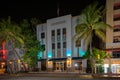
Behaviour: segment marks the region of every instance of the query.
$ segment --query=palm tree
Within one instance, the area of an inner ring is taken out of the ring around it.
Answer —
[[[11,18],[9,16],[7,20],[3,19],[0,21],[0,31],[1,35],[0,33],[1,40],[0,38],[1,42],[5,41],[6,42],[12,39],[12,40],[16,42],[16,41],[22,44],[24,44],[23,38],[20,32],[21,32],[21,27],[20,29],[19,25],[15,24],[17,23],[11,22]]]
[[[90,54],[92,58],[93,58],[96,63],[96,64],[94,64],[95,67],[94,70],[96,74],[96,65],[97,63],[99,66],[100,66],[104,64],[104,59],[108,57],[108,55],[105,51],[97,49],[98,48],[93,48],[92,51],[92,55],[91,55],[89,49],[83,57],[89,60],[87,61],[90,61]],[[90,64],[89,62],[88,65]]]
[[[107,24],[106,24],[102,21],[102,17],[104,13],[103,6],[98,7],[98,2],[93,2],[95,3],[91,4],[88,6],[83,10],[81,15],[79,19],[80,23],[77,25],[76,26],[76,30],[75,28],[76,34],[74,38],[75,40],[79,40],[80,41],[82,39],[84,39],[86,47],[90,49],[90,53],[92,56],[92,42],[93,34],[94,34],[100,38],[104,43],[105,41],[105,37],[106,39],[105,35],[105,31],[107,26],[112,27],[110,26]],[[95,64],[92,62],[94,62],[92,58],[90,59],[91,61],[91,63]],[[92,70],[93,72],[93,69]]]
[[[94,70],[96,74],[96,70],[99,74],[101,72],[100,67],[102,68],[102,66],[104,63],[104,59],[108,57],[108,55],[105,51],[97,49],[98,48],[93,48],[93,55],[92,56],[95,62],[94,67],[95,67]],[[97,70],[95,69],[98,68]],[[103,70],[102,71],[103,73]]]
[[[14,52],[21,61],[22,61],[21,58],[15,48],[18,47],[20,48],[22,44],[23,45],[24,44],[23,37],[21,34],[21,29],[18,24],[17,24],[13,22],[12,22],[10,17],[9,16],[7,20],[3,19],[0,21],[0,43],[5,42],[5,43],[10,42],[12,43],[11,46]],[[24,68],[26,69],[25,65]]]

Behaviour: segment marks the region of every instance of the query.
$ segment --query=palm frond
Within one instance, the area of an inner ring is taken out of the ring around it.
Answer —
[[[86,27],[87,29],[87,25],[82,23],[83,24],[80,24],[76,25],[75,30],[76,33],[79,33],[85,30]]]
[[[90,29],[88,28],[83,28],[85,29],[75,35],[73,39],[76,41],[78,38],[80,40],[86,37],[88,35],[86,34],[90,31],[87,31]]]
[[[106,42],[106,38],[105,33],[100,30],[95,30],[95,34],[104,42]]]
[[[84,39],[85,43],[85,48],[88,49],[88,47],[90,44],[92,36],[91,31],[88,31],[85,37],[85,41]]]
[[[1,32],[0,32],[2,35],[0,35],[0,38],[2,36],[2,40],[7,41],[8,41],[13,38],[14,40],[17,39],[15,40],[23,44],[24,43],[21,36],[20,37],[21,31],[21,27],[20,29],[19,25],[15,24],[17,23],[12,22],[10,17],[9,16],[7,20],[3,19],[0,21],[0,24]]]
[[[103,22],[98,22],[94,24],[93,29],[96,30],[101,30],[105,31],[107,26],[108,25]]]
[[[18,36],[14,35],[16,34],[11,33],[10,36],[17,41],[22,44],[24,44],[24,42],[22,38]]]

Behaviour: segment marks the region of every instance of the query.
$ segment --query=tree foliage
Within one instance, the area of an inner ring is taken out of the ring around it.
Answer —
[[[22,63],[25,71],[26,69],[26,68],[23,61],[22,60],[19,54],[16,50],[16,48],[20,48],[18,49],[22,48],[22,45],[24,45],[24,38],[22,34],[22,29],[21,31],[20,25],[12,21],[10,16],[9,15],[8,19],[1,19],[0,24],[0,44],[4,42],[7,43],[4,45],[8,47],[6,48],[10,48],[6,45],[9,41],[11,44],[9,45],[12,50],[13,56],[15,54]],[[9,56],[7,56],[7,59],[6,62],[9,58]],[[8,65],[7,65],[8,67],[10,66]]]
[[[90,56],[99,64],[103,64],[105,58],[107,58],[109,56],[105,51],[97,49],[98,48],[93,48],[92,53],[91,55],[89,49],[83,57],[90,60]]]
[[[29,21],[25,19],[21,22],[22,29],[24,30],[23,33],[24,37],[25,35],[25,44],[24,49],[25,47],[25,53],[22,58],[23,58],[24,61],[31,67],[36,67],[36,66],[38,59],[38,52],[43,51],[42,49],[43,49],[36,37],[36,29],[35,25],[36,23],[35,24],[36,19],[35,18],[35,22],[32,18],[32,21]],[[31,26],[32,25],[33,25],[35,26]],[[33,22],[34,24],[32,24]]]
[[[105,36],[106,27],[108,27],[112,28],[111,26],[102,21],[102,19],[104,12],[104,8],[103,6],[99,6],[98,3],[99,2],[95,2],[89,5],[83,10],[81,15],[78,21],[79,21],[79,24],[76,25],[75,30],[76,34],[74,38],[76,42],[76,40],[82,41],[80,40],[83,39],[84,39],[84,41],[86,49],[90,49],[90,55],[91,53],[90,58],[92,59],[90,59],[92,64],[96,64],[94,62],[94,58],[92,57],[93,53],[92,50],[92,46],[93,40],[92,40],[94,36],[95,35],[104,42],[106,41],[106,34]],[[92,67],[94,67],[93,65]]]
[[[13,41],[15,46],[20,46],[20,44],[23,45],[24,43],[24,39],[23,41],[24,37],[21,35],[21,29],[19,25],[12,21],[11,22],[11,17],[8,17],[7,21],[6,19],[2,19],[0,22],[0,43],[4,42],[2,41],[8,42],[6,41],[12,40]]]
[[[79,40],[80,41],[81,39],[85,39],[85,44],[87,47],[91,45],[92,41],[93,34],[94,34],[100,38],[104,43],[106,39],[104,38],[106,38],[105,35],[106,27],[110,27],[111,29],[111,26],[107,24],[106,24],[102,21],[103,13],[104,15],[104,10],[103,6],[98,7],[100,6],[98,6],[98,2],[93,2],[95,3],[91,4],[85,8],[82,12],[82,13],[78,21],[79,21],[79,24],[77,24],[75,30],[76,34],[74,38],[75,40]]]

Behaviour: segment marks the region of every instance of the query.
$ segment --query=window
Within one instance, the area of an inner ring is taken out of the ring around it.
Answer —
[[[41,38],[45,38],[45,33],[41,33]]]
[[[52,38],[51,36],[52,39],[52,42],[55,42],[55,30],[52,30],[51,33]]]
[[[113,58],[120,58],[120,51],[113,51],[113,56],[112,54]]]
[[[57,40],[59,43],[61,38],[60,35],[60,29],[57,29]]]
[[[114,36],[113,39],[114,44],[115,43],[120,42],[120,36]]]
[[[60,33],[60,29],[57,29],[57,34],[59,37]]]
[[[52,49],[55,49],[55,43],[52,43]]]
[[[116,21],[120,20],[120,13],[118,14],[114,14],[114,21]]]
[[[118,3],[114,3],[114,10],[120,9],[120,2],[116,2]]]
[[[66,42],[63,42],[63,48],[66,48]]]
[[[61,58],[61,52],[59,48],[57,51],[57,58]]]
[[[120,25],[115,25],[114,28],[114,32],[120,31]]]
[[[63,28],[63,35],[66,35],[66,28]]]
[[[63,28],[62,34],[63,32],[63,37],[62,37],[64,42],[65,40],[66,42],[66,28]]]
[[[64,47],[63,52],[63,57],[66,57],[66,49]]]
[[[53,58],[55,58],[55,50],[52,50]]]
[[[52,36],[55,36],[55,30],[52,30]]]
[[[57,43],[57,48],[60,49],[61,47],[60,43]]]

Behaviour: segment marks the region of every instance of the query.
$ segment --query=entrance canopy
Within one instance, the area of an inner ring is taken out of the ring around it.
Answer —
[[[54,61],[63,60],[67,60],[67,58],[51,58],[53,59],[49,59],[49,61]],[[72,60],[85,59],[82,57],[72,57]],[[40,59],[42,60],[37,60],[40,61],[44,61],[48,59]]]

